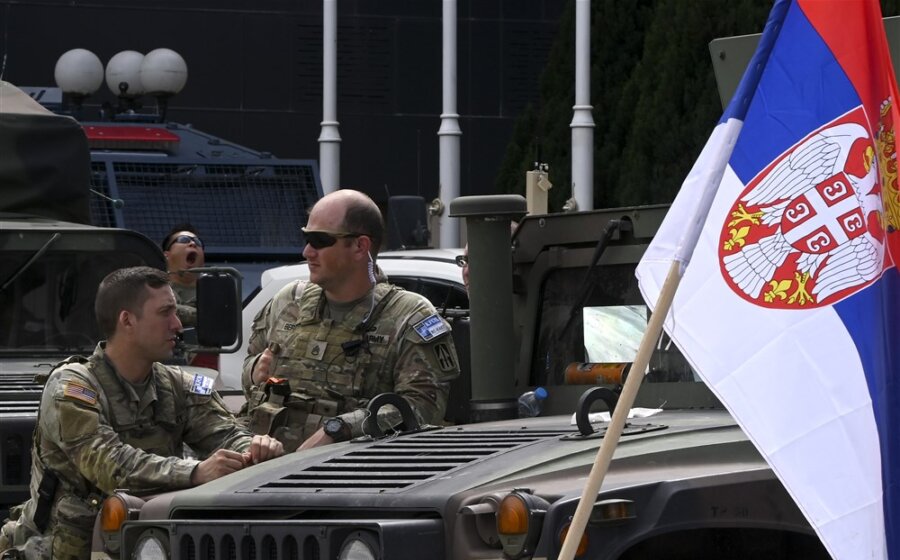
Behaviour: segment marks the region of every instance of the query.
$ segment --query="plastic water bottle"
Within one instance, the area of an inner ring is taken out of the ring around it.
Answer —
[[[540,414],[543,401],[547,398],[548,394],[545,388],[538,386],[535,390],[526,392],[521,395],[518,400],[518,409],[520,418],[535,417]]]

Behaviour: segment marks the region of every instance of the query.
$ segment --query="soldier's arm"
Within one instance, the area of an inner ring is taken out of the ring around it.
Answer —
[[[284,285],[256,316],[251,326],[251,334],[248,343],[248,354],[244,361],[242,375],[242,381],[245,397],[250,398],[250,389],[261,381],[257,377],[255,381],[252,375],[260,360],[265,356],[267,360],[266,368],[274,367],[272,351],[266,352],[269,342],[269,334],[287,305],[294,301],[303,291],[306,283],[301,281],[294,281]]]
[[[179,319],[185,327],[196,326],[197,322],[197,314],[196,307],[190,305],[178,304],[176,307],[176,313]]]
[[[82,476],[103,492],[111,492],[118,488],[126,488],[136,494],[147,494],[189,487],[191,474],[199,461],[152,454],[124,443],[113,429],[99,401],[99,390],[84,378],[71,371],[63,371],[49,380],[42,400],[40,426],[42,436],[67,456]]]
[[[186,403],[188,419],[186,425],[187,430],[184,435],[184,441],[203,456],[207,456],[219,449],[227,449],[242,452],[249,450],[252,434],[237,422],[218,394],[214,391],[206,395],[190,392],[188,385]],[[186,377],[184,381],[189,383],[190,377]]]
[[[243,364],[242,379],[242,385],[246,399],[250,397],[250,390],[255,384],[252,379],[252,373],[261,355],[268,345],[267,335],[269,328],[270,311],[273,305],[274,299],[267,303],[254,319],[251,328],[251,333],[248,343],[248,354],[245,359]]]
[[[450,382],[458,377],[460,372],[457,354],[452,338],[450,325],[435,312],[430,317],[437,317],[441,321],[441,325],[437,330],[442,332],[432,338],[426,338],[414,327],[424,317],[429,317],[423,313],[415,315],[417,319],[410,322],[400,342],[396,366],[393,372],[394,384],[394,391],[408,402],[422,423],[439,424],[443,419],[447,404]]]

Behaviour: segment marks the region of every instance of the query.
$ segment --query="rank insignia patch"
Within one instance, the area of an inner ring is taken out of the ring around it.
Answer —
[[[83,385],[70,381],[66,385],[63,393],[65,397],[76,399],[92,405],[97,403],[97,393],[93,390]]]

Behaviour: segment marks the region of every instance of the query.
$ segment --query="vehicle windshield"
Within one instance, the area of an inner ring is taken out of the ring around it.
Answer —
[[[559,385],[565,383],[565,373],[569,365],[578,362],[605,364],[628,364],[634,360],[649,317],[649,311],[644,304],[635,280],[633,264],[600,266],[594,269],[590,295],[582,308],[572,310],[578,299],[586,268],[557,269],[550,273],[544,283],[540,320],[541,327],[536,347],[531,380],[533,385]],[[685,359],[664,333],[651,358],[646,381],[694,382],[699,380]]]
[[[24,265],[35,255],[35,251],[5,251],[0,266],[0,287],[21,272],[0,294],[0,353],[19,351],[57,353],[91,352],[100,337],[93,310],[97,286],[104,276],[119,267],[145,264],[141,258],[118,250],[85,252],[71,251],[48,251],[22,270]]]

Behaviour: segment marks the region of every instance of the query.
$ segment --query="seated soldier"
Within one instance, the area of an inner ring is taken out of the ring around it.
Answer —
[[[11,512],[12,521],[3,526],[0,539],[1,558],[89,558],[91,535],[102,497],[120,488],[140,496],[195,486],[282,454],[282,444],[267,436],[253,436],[238,424],[212,387],[212,379],[157,363],[171,356],[181,324],[176,314],[175,298],[166,273],[146,266],[113,271],[101,282],[94,305],[100,331],[108,340],[99,343],[90,359],[72,357],[53,369],[43,391],[32,453],[31,499]],[[204,457],[203,461],[182,458],[183,443],[189,445]]]

